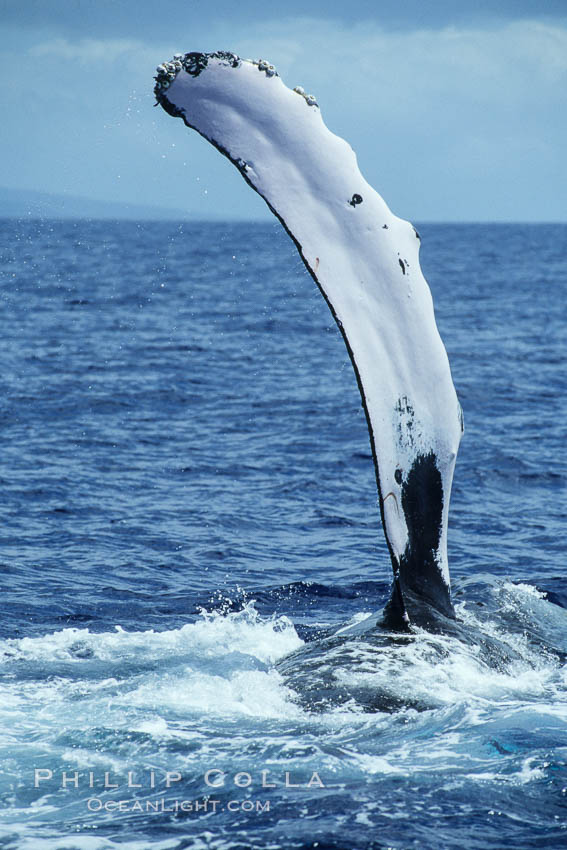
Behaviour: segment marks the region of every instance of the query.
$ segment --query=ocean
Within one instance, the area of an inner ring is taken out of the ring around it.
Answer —
[[[511,647],[511,660],[495,668],[485,662],[477,646],[426,633],[375,654],[362,647],[351,668],[325,672],[346,688],[387,691],[400,703],[394,710],[363,710],[354,699],[318,712],[307,711],[274,664],[327,629],[356,622],[381,608],[389,596],[391,566],[380,526],[373,467],[364,415],[350,361],[332,317],[291,243],[278,224],[17,220],[1,219],[1,531],[2,615],[0,619],[0,847],[9,850],[151,850],[277,848],[483,850],[567,847],[567,464],[565,453],[567,410],[567,225],[419,224],[422,262],[465,417],[465,432],[457,462],[450,514],[449,561],[458,616]]]

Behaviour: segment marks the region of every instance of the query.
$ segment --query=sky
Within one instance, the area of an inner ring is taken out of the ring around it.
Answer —
[[[287,86],[301,85],[316,96],[326,125],[353,145],[364,177],[381,193],[395,214],[416,221],[567,221],[567,0],[344,0],[340,4],[321,0],[289,0],[280,4],[250,0],[153,0],[0,0],[0,67],[3,79],[0,142],[0,186],[183,211],[189,217],[205,219],[269,219],[264,203],[244,183],[235,168],[202,139],[155,106],[152,91],[155,66],[178,52],[228,50],[250,59],[266,58],[275,65]]]

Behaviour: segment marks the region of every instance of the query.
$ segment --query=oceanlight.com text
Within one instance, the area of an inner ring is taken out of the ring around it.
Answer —
[[[230,800],[224,803],[218,800],[203,798],[199,800],[187,800],[158,798],[151,800],[104,800],[95,797],[87,799],[87,807],[90,812],[156,814],[181,812],[199,814],[214,814],[225,811],[234,812],[252,812],[261,813],[270,811],[270,800],[253,800],[249,799],[239,800]]]

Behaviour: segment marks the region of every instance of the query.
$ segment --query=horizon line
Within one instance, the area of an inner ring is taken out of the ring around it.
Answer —
[[[57,215],[19,214],[15,215],[5,214],[0,211],[0,221],[33,221],[68,222],[72,221],[93,222],[164,223],[187,224],[244,225],[261,225],[277,227],[279,223],[268,218],[252,218],[248,219],[240,218],[231,219],[155,216],[157,217],[145,216],[131,217],[127,216],[97,215],[93,216]],[[416,223],[426,225],[548,225],[567,225],[567,219],[530,220],[526,219],[423,219],[418,217],[412,220]]]

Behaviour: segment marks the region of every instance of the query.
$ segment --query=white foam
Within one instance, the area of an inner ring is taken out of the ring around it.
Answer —
[[[211,717],[281,718],[298,716],[299,711],[280,675],[270,666],[274,660],[303,644],[286,617],[261,618],[250,603],[244,610],[224,616],[216,613],[203,613],[196,622],[166,632],[127,632],[120,628],[111,633],[94,634],[85,629],[66,629],[40,637],[2,641],[0,647],[4,672],[13,671],[0,685],[0,757],[11,759],[17,751],[20,762],[34,765],[49,752],[75,766],[123,771],[149,736],[161,748],[173,737],[203,744]],[[125,753],[116,743],[136,733]],[[99,755],[97,740],[107,741]]]
[[[484,661],[479,646],[465,644],[452,637],[419,632],[415,639],[395,646],[378,647],[361,641],[356,649],[356,659],[349,657],[349,664],[340,664],[340,648],[336,659],[328,658],[331,667],[335,661],[333,674],[338,683],[352,689],[363,688],[371,692],[391,694],[403,703],[410,704],[415,701],[432,706],[467,704],[479,705],[513,701],[539,700],[561,683],[563,674],[555,661],[541,656],[529,646],[525,636],[505,635],[494,626],[493,631],[505,642],[522,652],[522,657],[496,668]],[[564,693],[562,701],[567,712]]]
[[[22,823],[12,823],[10,832],[18,834],[18,850],[176,850],[179,846],[179,838],[169,838],[163,841],[155,840],[114,841],[107,838],[100,838],[92,836],[76,834],[63,839],[59,837],[46,838],[36,834],[26,836],[30,831],[29,825]],[[210,847],[210,844],[198,840],[192,846],[194,850]]]
[[[116,625],[114,633],[92,633],[87,629],[70,628],[35,638],[8,639],[0,642],[0,659],[5,663],[12,661],[63,661],[80,665],[90,658],[124,662],[142,656],[147,661],[174,657],[186,652],[204,654],[209,657],[222,656],[233,651],[249,655],[265,663],[273,663],[280,657],[301,645],[302,641],[298,637],[288,617],[274,617],[264,620],[256,612],[253,602],[249,602],[241,611],[224,616],[218,613],[202,612],[199,620],[176,629],[159,632],[153,630],[129,632]]]
[[[510,581],[505,581],[503,584],[503,588],[509,592],[520,597],[525,596],[530,596],[539,599],[547,599],[547,593],[538,589],[534,586],[529,584],[520,582],[518,583],[514,583]]]
[[[476,781],[507,783],[515,785],[524,785],[545,778],[545,771],[543,767],[535,765],[536,759],[532,757],[527,757],[522,763],[520,769],[511,773],[498,772],[494,771],[467,773],[466,778]]]
[[[174,677],[146,681],[138,688],[124,696],[129,705],[147,709],[171,712],[186,717],[195,713],[222,716],[278,717],[298,713],[290,699],[293,695],[283,682],[282,678],[275,670],[239,672],[226,676],[195,672],[188,668]],[[158,730],[159,735],[163,734],[161,725]]]

